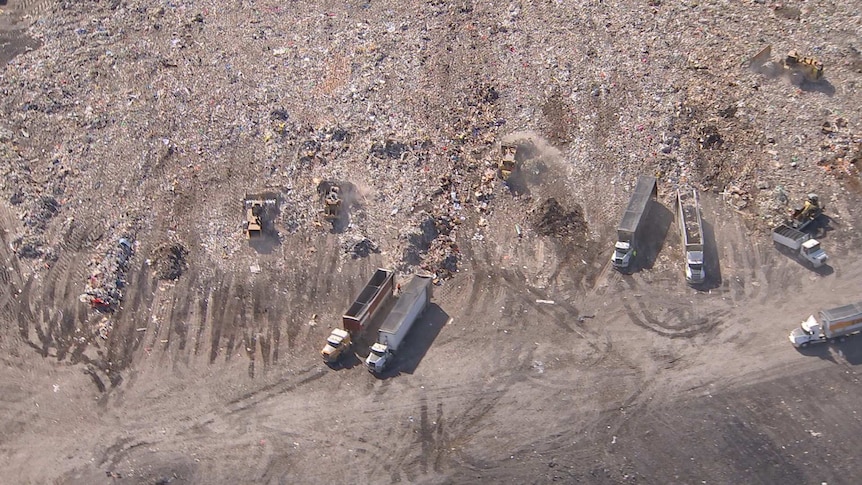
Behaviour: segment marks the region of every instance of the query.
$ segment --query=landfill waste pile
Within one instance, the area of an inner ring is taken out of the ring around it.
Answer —
[[[841,427],[826,421],[817,447],[802,426],[768,427],[817,410],[787,390],[822,398],[812,383],[780,380],[802,360],[771,343],[786,330],[763,316],[811,311],[798,294],[840,299],[858,287],[859,203],[862,192],[862,54],[858,36],[862,15],[858,2],[672,1],[344,1],[290,2],[0,0],[0,339],[5,414],[10,418],[0,462],[9,483],[103,483],[106,476],[134,483],[303,482],[333,463],[348,462],[357,475],[383,482],[620,482],[695,483],[709,477],[720,483],[830,481],[860,474],[855,461],[840,461]],[[430,275],[435,285],[429,306],[399,351],[400,368],[382,382],[355,370],[320,366],[317,350],[376,268],[391,268],[401,284],[414,274]],[[768,235],[808,193],[816,193],[828,211],[820,218],[833,272],[807,272],[773,256]],[[659,180],[642,272],[626,276],[608,270],[621,215],[641,174]],[[704,254],[715,280],[703,292],[685,286],[672,195],[683,185],[703,195]],[[814,468],[801,466],[793,445],[822,451]],[[769,45],[774,77],[748,66]],[[817,363],[818,373],[842,358],[862,359],[843,347]],[[824,379],[829,399],[850,398],[843,381]],[[689,456],[672,448],[681,442],[715,447]],[[385,415],[391,424],[384,441],[368,442]],[[760,401],[744,393],[753,382],[773,392]],[[814,67],[807,82],[785,82],[806,66]],[[705,430],[676,435],[663,421]]]

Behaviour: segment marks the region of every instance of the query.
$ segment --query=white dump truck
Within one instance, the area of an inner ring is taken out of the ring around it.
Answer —
[[[685,259],[685,271],[686,281],[690,284],[702,284],[706,278],[704,259],[704,245],[701,216],[697,190],[692,188],[678,189],[676,209],[681,234],[681,238]]]
[[[614,252],[611,260],[614,267],[621,271],[627,271],[631,266],[636,254],[637,248],[643,236],[645,221],[648,217],[650,204],[657,196],[656,178],[649,176],[640,176],[617,230],[618,234]]]
[[[781,224],[774,229],[772,233],[772,238],[779,250],[786,252],[790,252],[796,257],[803,261],[808,262],[814,269],[823,266],[828,259],[826,252],[822,249],[819,242],[808,234],[792,227],[786,224]]]
[[[797,348],[805,348],[811,344],[830,341],[842,341],[848,336],[862,331],[862,302],[851,304],[839,307],[820,311],[817,318],[813,314],[797,328],[790,333],[789,340]]]
[[[413,325],[429,304],[432,292],[432,278],[427,276],[416,275],[402,290],[393,308],[379,329],[377,342],[371,348],[365,364],[372,373],[378,374],[386,370]]]

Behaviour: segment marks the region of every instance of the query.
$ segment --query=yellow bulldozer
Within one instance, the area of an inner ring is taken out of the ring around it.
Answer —
[[[243,200],[243,205],[245,213],[245,219],[242,224],[244,233],[247,239],[252,240],[259,239],[264,233],[269,213],[268,208],[277,204],[277,200],[273,198],[268,198],[257,195],[246,195]]]
[[[803,205],[792,210],[791,213],[791,220],[790,225],[795,228],[802,230],[821,215],[823,212],[823,207],[820,203],[819,198],[817,194],[812,193],[807,195],[806,199]]]
[[[324,198],[324,218],[331,221],[336,219],[340,216],[342,201],[340,193],[340,188],[338,185],[332,184]]]
[[[500,178],[504,181],[507,181],[511,175],[517,168],[516,161],[516,156],[518,148],[518,144],[503,142],[501,145],[501,157],[498,163],[498,170]]]
[[[801,56],[797,51],[793,50],[789,51],[785,57],[779,62],[772,61],[772,46],[768,45],[752,58],[749,65],[753,70],[771,77],[776,77],[780,75],[786,75],[794,85],[800,85],[806,82],[813,83],[819,82],[823,78],[824,68],[823,63],[812,57]]]

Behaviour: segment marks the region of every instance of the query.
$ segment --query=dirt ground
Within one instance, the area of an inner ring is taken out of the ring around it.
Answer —
[[[796,351],[786,339],[791,329],[819,309],[862,300],[860,176],[862,94],[857,39],[860,11],[824,1],[774,6],[759,2],[513,2],[505,6],[474,2],[181,2],[9,2],[4,8],[3,86],[0,281],[0,465],[4,483],[117,484],[218,483],[855,483],[862,469],[853,452],[862,424],[858,411],[862,338]],[[435,272],[434,302],[411,331],[390,376],[375,378],[355,358],[337,370],[325,366],[318,354],[328,333],[377,267],[394,268],[400,281],[419,270]],[[651,213],[644,267],[629,276],[610,266],[615,229],[638,173],[658,175],[659,201]],[[815,271],[773,248],[768,228],[811,190],[827,203],[819,238],[831,259]],[[700,188],[708,281],[697,289],[686,285],[672,199],[677,187]],[[750,71],[743,61],[767,43],[817,54],[827,63],[826,81],[799,86]],[[280,202],[268,240],[250,245],[240,230],[244,193],[274,193]],[[320,219],[320,180],[337,180],[349,189],[345,215],[334,225]],[[501,138],[520,139],[519,170],[508,186],[494,175]],[[96,287],[111,304],[95,309],[86,293]],[[118,247],[119,237],[132,241],[129,259]]]

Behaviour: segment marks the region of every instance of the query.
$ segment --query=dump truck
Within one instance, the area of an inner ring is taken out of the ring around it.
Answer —
[[[349,350],[352,344],[351,336],[349,332],[340,328],[334,328],[327,339],[326,343],[321,352],[324,362],[329,364],[333,364],[339,361],[341,357],[345,355]]]
[[[811,315],[789,334],[789,341],[797,348],[804,348],[814,343],[844,341],[846,337],[862,331],[862,302],[856,303],[820,311],[818,317]]]
[[[342,318],[343,328],[355,337],[362,333],[368,323],[377,311],[384,306],[393,296],[393,279],[394,271],[378,268]]]
[[[257,195],[246,195],[243,200],[243,205],[245,212],[245,219],[243,222],[243,230],[246,238],[251,240],[260,238],[265,231],[265,225],[268,221],[268,217],[271,209],[277,205],[277,200],[274,198],[268,198]]]
[[[803,230],[818,218],[823,212],[823,208],[820,203],[818,195],[810,192],[807,196],[802,206],[795,208],[791,213],[791,218],[789,223],[794,229]]]
[[[638,246],[642,239],[645,225],[651,203],[657,196],[656,178],[649,176],[640,176],[617,230],[617,240],[611,261],[614,267],[620,271],[624,271],[631,267],[636,255]]]
[[[704,282],[706,278],[704,263],[704,248],[701,215],[697,190],[693,188],[687,188],[677,190],[677,200],[676,209],[680,230],[683,249],[685,257],[685,269],[686,281],[690,284],[699,284]]]
[[[772,238],[779,250],[785,251],[789,250],[795,256],[801,260],[809,263],[814,268],[820,267],[827,261],[828,257],[818,241],[806,233],[796,229],[786,224],[782,224],[773,229],[772,234]]]
[[[379,374],[386,370],[413,325],[428,306],[432,295],[432,278],[424,275],[416,275],[403,289],[398,297],[394,307],[378,330],[377,342],[372,345],[365,364],[372,373]]]

